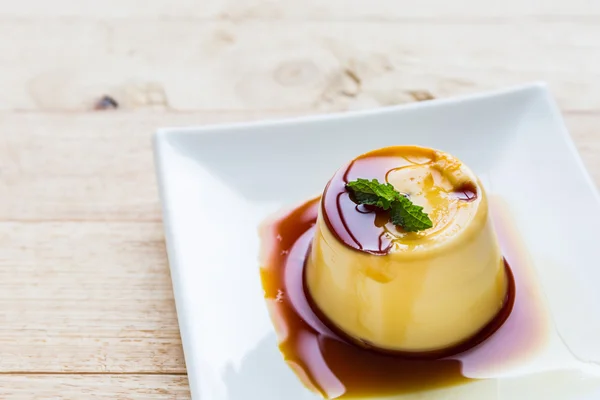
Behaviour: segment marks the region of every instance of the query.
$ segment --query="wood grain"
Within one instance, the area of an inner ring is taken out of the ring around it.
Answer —
[[[156,19],[119,19],[86,20],[77,18],[53,19],[8,19],[0,24],[0,87],[11,96],[0,96],[0,110],[35,110],[80,111],[92,109],[95,101],[106,93],[113,96],[124,109],[176,110],[181,111],[264,110],[342,110],[411,102],[417,99],[415,92],[441,97],[469,93],[537,80],[547,80],[563,110],[587,111],[600,109],[598,74],[600,67],[600,24],[565,21],[500,20],[483,23],[479,20],[456,23],[433,21],[378,22],[277,20],[211,21]],[[13,45],[13,37],[19,37],[19,46]]]
[[[275,117],[294,113],[254,113],[250,112],[194,113],[151,113],[113,112],[108,111],[84,114],[72,113],[58,114],[0,113],[0,191],[8,195],[0,196],[0,220],[21,221],[160,221],[159,202],[156,186],[151,141],[152,135],[159,127],[170,126],[195,125]]]
[[[25,0],[17,2],[6,1],[0,9],[0,15],[14,17],[29,17],[34,16],[47,17],[130,18],[143,17],[166,18],[230,19],[242,20],[247,19],[294,19],[305,20],[322,19],[333,20],[346,19],[386,21],[391,20],[403,20],[411,18],[427,18],[439,21],[449,18],[465,19],[474,18],[481,23],[487,19],[510,18],[550,18],[568,20],[579,17],[594,18],[600,14],[600,5],[592,0],[549,1],[539,0],[507,0],[500,2],[483,2],[479,0],[457,0],[450,2],[435,0],[424,0],[416,2],[409,0],[372,0],[368,2],[360,0],[288,0],[284,1],[264,0],[204,0],[200,2],[193,0],[176,0],[167,2],[155,0],[145,2],[143,8],[137,0],[105,0],[101,2],[90,0],[57,0],[50,2],[35,0]]]
[[[600,184],[600,75],[600,3],[588,0],[507,0],[502,2],[421,0],[283,0],[148,0],[141,6],[139,0],[24,0],[15,2],[0,0],[0,240],[0,399],[190,399],[164,245],[150,138],[157,127],[206,124],[368,108],[464,94],[537,80],[547,81],[563,112],[577,146],[596,184]],[[110,95],[118,102],[118,110],[92,111],[99,97]]]
[[[160,399],[179,400],[189,400],[190,396],[186,376],[161,375],[157,376],[141,375],[50,375],[0,375],[0,398],[7,400],[79,400],[84,399],[97,400],[101,399],[110,400],[156,400]]]
[[[0,346],[2,353],[0,372],[94,372],[143,373],[152,372],[185,373],[185,369],[174,305],[161,224],[157,222],[74,222],[16,223],[2,222],[0,226],[0,241],[4,244],[0,250],[0,313],[2,320],[0,331]]]

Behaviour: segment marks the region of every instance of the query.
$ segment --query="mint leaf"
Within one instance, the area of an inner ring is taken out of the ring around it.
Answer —
[[[400,196],[392,205],[390,213],[390,219],[393,224],[400,226],[405,230],[409,232],[414,232],[431,228],[433,225],[432,221],[426,213],[422,211],[423,207],[415,205],[407,197]]]
[[[422,211],[423,207],[413,204],[411,200],[401,194],[389,183],[382,184],[376,179],[370,180],[359,178],[354,181],[348,182],[345,187],[351,192],[351,199],[359,204],[374,206],[383,210],[390,210],[390,219],[393,224],[402,227],[405,231],[412,232],[428,229],[432,227],[433,223],[427,214]]]
[[[397,198],[401,197],[391,184],[388,183],[384,184],[375,179],[370,180],[359,178],[357,180],[348,182],[346,186],[351,192],[354,201],[360,204],[375,206],[384,210],[387,210],[391,208],[392,204]]]

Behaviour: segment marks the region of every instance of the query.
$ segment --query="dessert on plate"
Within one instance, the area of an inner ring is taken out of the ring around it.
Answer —
[[[504,262],[490,219],[486,194],[480,182],[469,168],[451,155],[440,151],[412,146],[398,146],[373,151],[360,156],[336,172],[324,191],[319,209],[315,233],[305,270],[306,288],[313,303],[325,318],[339,330],[358,343],[385,350],[404,352],[423,352],[436,351],[452,347],[471,338],[495,317],[504,305],[508,286]],[[414,213],[405,211],[404,207],[413,207]]]
[[[500,249],[489,211],[488,198],[479,178],[460,160],[442,151],[416,146],[393,146],[371,151],[355,158],[335,172],[321,195],[295,208],[263,228],[263,254],[261,277],[269,311],[284,359],[306,386],[327,398],[386,396],[452,386],[472,380],[472,373],[523,354],[522,337],[534,342],[536,330],[526,324],[532,320],[522,303],[515,303],[518,285]]]

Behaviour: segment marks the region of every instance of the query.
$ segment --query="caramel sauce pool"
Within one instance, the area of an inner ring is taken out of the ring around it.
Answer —
[[[281,352],[285,360],[306,386],[328,398],[347,398],[397,395],[467,383],[480,370],[506,366],[521,359],[541,344],[543,333],[539,310],[540,305],[528,289],[527,274],[517,259],[507,261],[506,266],[510,283],[508,297],[503,311],[475,337],[453,349],[450,354],[442,357],[410,358],[389,354],[384,354],[353,344],[339,333],[334,331],[325,320],[314,312],[304,289],[303,275],[305,259],[311,243],[320,199],[316,198],[300,206],[269,225],[268,233],[262,238],[269,243],[261,270],[262,282],[271,317],[275,326]]]

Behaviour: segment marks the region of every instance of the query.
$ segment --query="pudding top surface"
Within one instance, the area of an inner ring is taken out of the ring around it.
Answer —
[[[340,241],[350,248],[371,254],[382,255],[398,252],[424,252],[450,244],[454,244],[474,229],[473,222],[477,220],[485,221],[487,217],[487,205],[485,195],[477,178],[468,167],[447,153],[432,149],[414,146],[393,146],[372,151],[359,156],[338,170],[329,182],[324,192],[321,205],[321,213],[330,232]],[[379,183],[391,183],[397,191],[406,196],[415,204],[421,206],[433,223],[432,228],[416,232],[407,232],[390,222],[388,212],[369,208],[355,203],[346,188],[346,184],[359,178],[368,179],[378,179]]]

